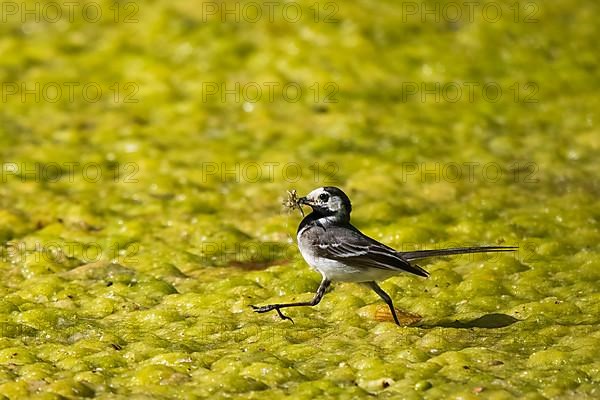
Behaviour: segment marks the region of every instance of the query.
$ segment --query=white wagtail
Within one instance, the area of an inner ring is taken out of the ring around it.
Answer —
[[[350,223],[351,203],[347,195],[337,187],[322,187],[314,190],[306,196],[298,199],[297,204],[310,206],[313,211],[302,220],[297,231],[298,246],[305,261],[322,275],[322,280],[313,300],[304,302],[274,304],[263,306],[251,306],[257,314],[275,310],[282,319],[292,320],[281,312],[281,308],[300,306],[313,306],[318,304],[332,281],[339,281],[363,283],[375,291],[388,305],[396,324],[400,325],[391,297],[375,283],[405,271],[422,277],[429,277],[428,272],[411,262],[418,259],[440,256],[486,252],[499,252],[514,251],[518,247],[506,246],[486,246],[400,252],[365,235]]]

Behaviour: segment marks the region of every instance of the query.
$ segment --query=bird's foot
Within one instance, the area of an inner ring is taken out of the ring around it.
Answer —
[[[252,309],[253,308],[254,312],[260,313],[264,313],[275,309],[279,316],[282,320],[289,320],[293,323],[295,322],[289,317],[284,315],[281,311],[278,305],[274,305],[258,306],[251,305]]]

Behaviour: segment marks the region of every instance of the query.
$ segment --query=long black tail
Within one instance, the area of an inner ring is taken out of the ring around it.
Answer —
[[[480,247],[453,248],[436,250],[422,250],[407,252],[401,252],[402,258],[408,261],[431,257],[453,255],[474,253],[497,252],[511,252],[517,250],[519,246],[484,246]]]

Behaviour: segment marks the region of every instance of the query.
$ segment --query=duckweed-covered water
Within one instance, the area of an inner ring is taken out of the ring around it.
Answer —
[[[583,399],[600,397],[599,194],[598,2],[557,0],[550,2],[477,2],[468,9],[456,2],[291,2],[278,4],[169,1],[84,3],[59,8],[36,2],[3,2],[0,47],[2,177],[0,185],[0,394],[7,398],[272,398],[367,397],[396,398]],[[477,244],[519,245],[516,255],[462,256],[419,263],[431,273],[429,280],[402,275],[383,283],[407,325],[397,328],[378,296],[358,284],[336,284],[318,307],[289,309],[294,325],[272,313],[257,315],[249,305],[310,299],[321,278],[304,263],[292,242],[301,216],[280,206],[287,189],[303,193],[322,185],[340,185],[354,201],[353,222],[366,233],[401,250]]]

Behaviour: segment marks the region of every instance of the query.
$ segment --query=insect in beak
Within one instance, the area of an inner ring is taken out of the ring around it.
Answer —
[[[298,198],[297,193],[295,189],[294,189],[290,191],[287,191],[288,197],[283,203],[283,205],[293,210],[294,209],[298,209],[301,213],[302,217],[306,216],[305,215],[303,210],[301,206],[303,204],[307,204],[306,201],[306,197]]]

